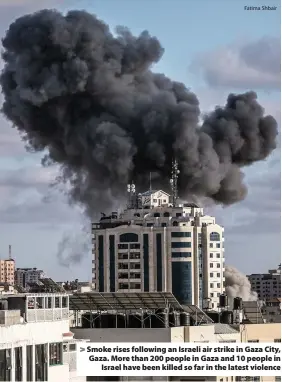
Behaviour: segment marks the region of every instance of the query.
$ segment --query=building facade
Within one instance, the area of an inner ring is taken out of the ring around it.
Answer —
[[[72,334],[69,329],[69,319],[68,296],[61,294],[19,294],[12,296],[3,296],[0,300],[0,381],[44,381],[55,382],[59,381],[66,382],[81,382],[87,379],[84,377],[78,377],[76,374],[76,346],[79,341],[74,339]]]
[[[3,260],[0,259],[0,283],[6,283],[10,285],[14,285],[14,280],[15,266],[15,262],[13,259],[9,259]]]
[[[93,243],[92,279],[94,290],[101,292],[172,292],[181,304],[193,304],[201,306],[204,299],[210,299],[211,308],[217,308],[219,295],[224,292],[224,229],[216,223],[214,217],[204,215],[203,209],[193,203],[180,204],[174,205],[169,202],[171,196],[161,190],[140,194],[138,198],[138,205],[132,205],[120,214],[114,212],[109,216],[102,216],[100,223],[92,223]]]
[[[36,283],[42,278],[46,277],[43,271],[36,268],[16,268],[15,273],[15,284],[19,285],[20,287],[27,288],[29,283]]]
[[[251,284],[252,290],[257,293],[260,300],[264,300],[276,298],[281,298],[281,263],[278,268],[273,270],[269,270],[267,274],[252,274],[247,276]]]

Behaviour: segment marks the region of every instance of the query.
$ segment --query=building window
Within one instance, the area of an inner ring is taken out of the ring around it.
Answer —
[[[220,283],[217,283],[217,288],[220,288]]]
[[[251,343],[259,343],[259,340],[249,340],[246,342]]]
[[[128,279],[128,273],[118,273],[118,278],[121,279]]]
[[[210,243],[210,248],[213,248],[213,243]]]
[[[217,268],[220,268],[221,266],[221,264],[219,263],[217,263]]]
[[[160,213],[154,213],[154,217],[160,217]]]
[[[213,283],[210,283],[210,288],[213,288]]]
[[[128,269],[128,264],[120,263],[118,265],[118,269]]]
[[[131,263],[130,265],[130,269],[140,269],[140,263]]]
[[[191,232],[171,232],[171,237],[177,238],[184,237],[191,237]]]
[[[218,258],[220,258],[220,253],[217,253],[216,256]]]
[[[15,381],[22,381],[22,347],[16,347],[14,348],[15,364]]]
[[[214,293],[210,293],[210,297],[214,297]]]
[[[216,248],[220,248],[220,243],[216,243]]]
[[[141,287],[140,283],[130,283],[130,289],[138,289],[138,291]]]
[[[170,215],[170,213],[168,212],[164,212],[163,216],[165,217],[169,217]]]
[[[213,268],[213,263],[210,263],[210,268]]]
[[[281,343],[281,338],[279,339],[274,339],[274,343]]]
[[[62,343],[53,343],[49,344],[49,365],[52,366],[57,365],[61,365],[62,363]]]
[[[125,289],[129,289],[129,287],[128,283],[119,283],[119,289],[124,290]]]
[[[172,252],[171,255],[172,258],[188,258],[192,256],[191,252]]]
[[[154,224],[155,223],[147,223],[147,227],[152,227]]]
[[[55,308],[60,308],[61,307],[60,304],[60,297],[55,297]]]
[[[26,381],[28,382],[33,381],[33,346],[31,345],[27,345],[26,348]]]
[[[118,253],[118,258],[119,260],[123,260],[128,259],[128,253]]]
[[[120,242],[123,243],[136,242],[140,241],[138,239],[138,235],[134,233],[124,233],[126,234],[121,234],[120,237]]]
[[[166,227],[168,225],[165,223],[161,223],[162,228],[163,227]]]
[[[140,273],[136,273],[132,272],[132,274],[131,272],[129,278],[132,279],[141,279],[141,274]]]
[[[140,253],[130,253],[130,259],[140,259]]]
[[[130,244],[130,249],[140,249],[140,244],[138,243],[133,243],[135,244]]]
[[[123,244],[125,243],[121,244],[118,244],[118,249],[128,249],[128,244]]]
[[[210,277],[212,278],[213,277],[213,273],[210,273]]]
[[[220,234],[216,232],[211,232],[210,235],[210,241],[220,241]]]
[[[213,253],[210,253],[210,258],[213,258]]]
[[[171,245],[172,248],[191,248],[191,242],[172,242]]]
[[[67,300],[68,300],[67,297],[63,296],[65,297],[62,297],[62,308],[67,308],[68,307]]]
[[[0,352],[0,381],[11,381],[11,371],[12,367],[11,358],[11,349],[1,349]]]
[[[219,278],[220,277],[220,273],[217,273],[217,277]]]

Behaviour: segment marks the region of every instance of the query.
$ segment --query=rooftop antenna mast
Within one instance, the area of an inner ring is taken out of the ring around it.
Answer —
[[[13,259],[12,258],[12,247],[13,246],[9,245],[9,260]]]
[[[151,193],[152,189],[152,184],[151,171],[149,174],[149,183],[150,181],[149,186],[150,188],[149,189]]]
[[[173,160],[172,165],[172,170],[171,174],[172,174],[170,181],[172,192],[172,200],[173,208],[174,206],[175,208],[178,197],[178,177],[180,172],[178,168],[178,164],[177,160]]]
[[[134,183],[132,181],[132,183],[127,185],[128,199],[128,207],[129,209],[133,209],[136,203],[136,188]]]

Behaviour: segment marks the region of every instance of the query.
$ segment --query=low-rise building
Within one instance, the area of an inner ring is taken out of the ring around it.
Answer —
[[[10,381],[14,380],[19,381],[26,381],[73,382],[86,381],[85,377],[78,377],[76,374],[76,346],[79,341],[74,339],[72,334],[69,329],[69,296],[65,294],[22,294],[3,296],[0,299],[0,381]]]

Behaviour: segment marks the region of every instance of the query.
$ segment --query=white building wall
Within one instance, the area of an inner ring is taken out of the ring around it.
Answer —
[[[69,331],[69,320],[62,320],[64,321],[52,322],[25,323],[16,325],[4,326],[0,326],[0,349],[12,349],[12,380],[15,380],[15,366],[13,354],[14,347],[22,347],[23,355],[22,353],[23,366],[23,376],[26,376],[26,345],[32,345],[59,342],[63,342],[63,333]],[[69,381],[69,367],[68,364],[65,365],[48,366],[48,382],[56,382],[60,381],[65,382]],[[33,375],[35,375],[35,362],[33,362]],[[33,358],[35,361],[35,346],[33,349]],[[48,360],[47,365],[49,365],[49,351],[48,354]]]

